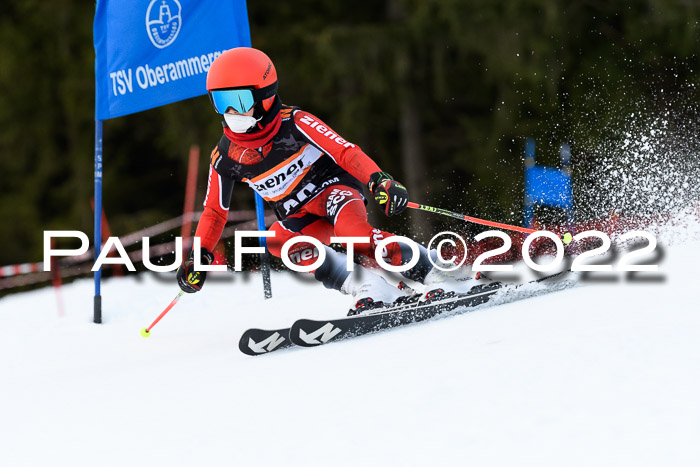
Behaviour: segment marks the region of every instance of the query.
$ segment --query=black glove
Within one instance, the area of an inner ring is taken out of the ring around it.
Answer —
[[[370,177],[368,185],[369,190],[373,193],[375,201],[381,206],[387,216],[392,216],[400,213],[406,209],[409,199],[407,191],[405,187],[396,181],[386,172],[375,172]]]
[[[194,293],[200,291],[205,281],[207,273],[206,271],[194,271],[194,251],[192,251],[188,260],[185,261],[180,267],[177,272],[177,281],[180,288],[187,293]],[[215,258],[213,254],[204,248],[200,248],[201,258],[200,264],[204,265],[208,265],[212,264]]]

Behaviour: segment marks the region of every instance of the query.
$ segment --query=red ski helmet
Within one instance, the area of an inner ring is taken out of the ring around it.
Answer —
[[[255,107],[254,118],[263,117],[262,121],[263,125],[274,118],[279,111],[280,104],[277,95],[277,74],[274,65],[268,56],[260,50],[247,47],[238,47],[226,51],[217,57],[212,63],[208,71],[206,85],[212,103],[218,113],[224,114],[228,108],[232,108],[240,113],[244,113]]]

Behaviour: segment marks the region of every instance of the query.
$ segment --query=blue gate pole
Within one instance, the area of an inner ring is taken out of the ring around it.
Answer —
[[[563,143],[560,149],[560,161],[562,166],[562,170],[569,176],[569,186],[570,190],[569,197],[571,201],[566,210],[567,220],[566,218],[568,232],[574,232],[574,227],[575,219],[574,215],[573,192],[573,180],[571,172],[571,151],[569,143]]]
[[[102,203],[102,175],[103,171],[102,160],[102,120],[95,120],[95,143],[94,166],[94,257],[96,262],[101,250],[101,225]],[[94,314],[93,321],[98,324],[102,322],[101,297],[100,285],[101,277],[101,266],[99,270],[94,271],[94,283],[95,287],[94,304]]]
[[[529,170],[535,166],[535,140],[527,137],[525,149],[524,192],[524,218],[523,225],[528,228],[532,228],[534,216],[534,200],[532,197],[532,189],[531,170]]]
[[[272,298],[271,283],[269,254],[267,250],[261,255],[261,270],[263,279],[264,295],[265,299]],[[262,232],[266,230],[264,215],[264,201],[260,195],[256,193],[255,198],[256,213],[257,217],[258,230]],[[264,248],[266,248],[266,237],[259,237],[259,245]]]

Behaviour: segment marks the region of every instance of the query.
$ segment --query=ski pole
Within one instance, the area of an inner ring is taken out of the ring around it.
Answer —
[[[148,328],[143,328],[141,331],[141,337],[150,337],[150,331],[162,318],[166,313],[172,309],[185,292],[181,290],[178,294],[164,310],[160,314],[153,322]]]
[[[483,225],[530,234],[536,232],[536,230],[481,219],[442,209],[411,202],[406,205],[410,208],[431,212]],[[559,237],[564,244],[567,245],[572,241],[572,237],[571,233],[567,232]]]

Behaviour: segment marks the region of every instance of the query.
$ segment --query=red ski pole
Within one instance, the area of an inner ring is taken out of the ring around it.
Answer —
[[[408,202],[407,206],[410,208],[436,213],[464,220],[470,222],[488,226],[530,234],[536,232],[536,230],[517,226],[490,221],[468,216],[458,213],[439,208],[419,204],[412,202]],[[559,237],[566,246],[572,241],[572,237],[571,233],[567,232]]]
[[[166,313],[172,309],[185,292],[181,290],[178,294],[164,310],[160,314],[153,322],[150,326],[141,330],[141,337],[150,337],[150,331],[162,318]]]

